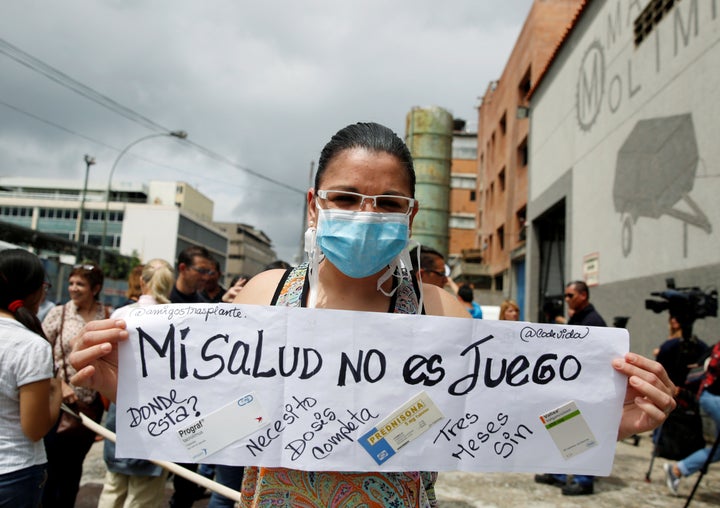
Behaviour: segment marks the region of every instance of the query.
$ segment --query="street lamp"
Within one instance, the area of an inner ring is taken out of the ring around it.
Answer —
[[[188,135],[185,131],[179,130],[175,131],[151,134],[140,138],[127,145],[118,155],[115,160],[109,174],[106,195],[105,210],[103,222],[103,228],[101,240],[100,265],[102,267],[104,262],[106,245],[107,230],[112,177],[117,165],[120,160],[130,148],[143,141],[148,139],[165,136],[175,137],[181,139],[186,139]]]
[[[83,224],[85,203],[88,183],[88,179],[90,166],[96,164],[95,158],[85,154],[84,159],[86,165],[86,169],[84,183],[79,211],[78,223],[76,237],[76,241],[77,245],[76,249],[76,263],[81,263],[81,244],[82,228]]]

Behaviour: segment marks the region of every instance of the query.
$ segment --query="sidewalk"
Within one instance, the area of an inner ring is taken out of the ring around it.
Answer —
[[[662,508],[683,507],[698,475],[682,480],[680,488],[681,497],[672,496],[665,485],[662,465],[667,459],[656,458],[651,474],[651,483],[646,482],[645,478],[650,462],[652,445],[648,434],[642,435],[639,446],[633,446],[632,440],[618,443],[614,466],[610,477],[596,479],[595,494],[591,496],[571,497],[562,496],[558,488],[534,483],[532,473],[471,473],[453,472],[441,473],[436,488],[441,508],[564,508],[579,507],[608,508],[648,506]],[[95,508],[104,476],[104,464],[102,460],[102,442],[95,444],[87,457],[76,508]],[[690,506],[694,508],[720,508],[720,462],[710,465],[708,474],[703,477]],[[207,506],[207,498],[195,503],[194,508],[203,508]],[[171,484],[168,484],[167,498],[171,493]]]

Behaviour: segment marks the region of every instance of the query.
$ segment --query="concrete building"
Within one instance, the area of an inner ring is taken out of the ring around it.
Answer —
[[[475,241],[477,225],[477,133],[465,131],[465,121],[455,119],[454,125],[450,182],[449,244],[448,255],[448,260],[452,266],[463,258],[463,252],[475,247]]]
[[[232,276],[243,274],[253,276],[260,272],[270,263],[277,259],[277,254],[272,248],[271,241],[263,232],[247,224],[214,222],[214,225],[228,237],[228,249],[227,264],[224,272],[228,281]]]
[[[527,116],[529,110],[526,96],[546,65],[583,0],[535,0],[500,79],[489,84],[479,108],[478,151],[478,223],[479,229],[472,258],[465,260],[470,264],[479,261],[482,266],[475,269],[486,275],[491,290],[488,296],[496,304],[507,298],[517,299],[521,309],[521,317],[534,318],[525,313],[526,231],[528,188],[527,148],[529,130]]]
[[[582,278],[591,286],[591,300],[610,324],[615,316],[628,316],[632,350],[646,355],[667,337],[667,312],[659,315],[644,308],[650,293],[666,290],[666,279],[673,278],[678,287],[698,287],[703,295],[720,286],[720,168],[720,143],[716,142],[720,105],[717,94],[720,82],[720,15],[714,0],[664,1],[598,0],[585,3],[544,73],[536,81],[530,95],[529,196],[527,217],[533,234],[528,235],[528,318],[537,319],[546,296],[562,294],[564,282]],[[709,317],[695,321],[694,332],[712,344],[717,340],[717,319]]]
[[[0,220],[64,238],[99,247],[102,241],[106,205],[108,209],[106,248],[119,250],[123,255],[135,255],[142,261],[157,257],[173,262],[181,250],[192,244],[204,245],[225,267],[228,248],[228,237],[210,222],[213,214],[213,202],[185,182],[114,183],[109,203],[106,203],[106,188],[90,184],[87,189],[82,230],[78,238],[79,216],[82,182],[76,181],[12,177],[1,177],[0,182]]]
[[[477,132],[465,131],[465,121],[455,118],[453,135],[450,186],[449,242],[448,263],[452,270],[451,277],[458,283],[471,283],[475,290],[475,300],[485,305],[494,304],[498,298],[489,291],[492,286],[486,265],[482,263],[482,249],[476,247],[477,241],[479,198],[477,190],[478,180]]]

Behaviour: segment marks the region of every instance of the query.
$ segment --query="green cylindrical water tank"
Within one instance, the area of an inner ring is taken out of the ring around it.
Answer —
[[[434,248],[446,257],[448,253],[449,234],[448,230],[450,182],[453,130],[453,116],[441,107],[414,107],[406,118],[406,143],[413,157],[416,175],[416,188],[415,197],[420,203],[420,209],[413,222],[412,231],[412,238],[422,244]]]

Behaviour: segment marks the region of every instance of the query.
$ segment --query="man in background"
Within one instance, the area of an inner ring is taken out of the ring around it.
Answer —
[[[420,258],[418,267],[418,247],[413,248],[410,252],[411,261],[413,265],[413,269],[423,283],[435,285],[443,289],[449,281],[446,272],[444,256],[437,251],[421,244],[420,248]]]
[[[215,263],[208,250],[201,246],[190,246],[179,253],[177,260],[177,278],[169,298],[172,303],[203,303],[200,294],[204,289],[208,279],[216,273]],[[200,498],[204,490],[194,483],[175,474],[173,478],[174,491],[169,503],[170,508],[190,508],[196,499]],[[197,471],[197,464],[179,464],[192,471]]]
[[[586,283],[582,281],[572,281],[566,287],[564,296],[568,307],[568,312],[570,316],[568,320],[568,324],[573,325],[594,326],[607,327],[606,323],[589,300],[589,289]]]
[[[589,300],[589,289],[585,281],[573,281],[566,286],[564,297],[568,307],[569,318],[567,323],[573,325],[606,327],[606,323]],[[594,477],[585,475],[574,475],[571,482],[567,483],[567,474],[536,474],[535,482],[562,487],[562,494],[570,496],[583,495],[589,495],[594,493]]]
[[[460,285],[457,290],[457,298],[467,309],[471,316],[476,319],[483,319],[483,314],[480,305],[475,302],[473,288],[467,284]]]
[[[214,261],[206,248],[199,246],[190,246],[179,253],[177,261],[177,279],[170,296],[171,303],[202,303],[199,292],[203,291],[208,280],[216,271]]]
[[[213,259],[214,271],[208,275],[204,288],[200,292],[201,301],[209,303],[214,303],[221,302],[222,298],[226,291],[220,284],[219,281],[222,276],[220,264],[216,259]]]

